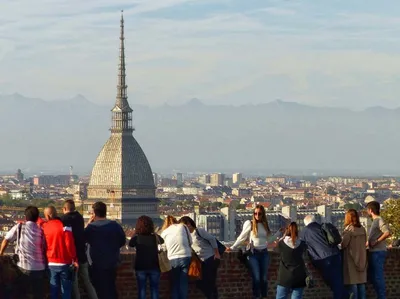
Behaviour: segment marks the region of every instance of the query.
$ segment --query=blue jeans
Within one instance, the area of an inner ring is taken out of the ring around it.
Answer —
[[[386,299],[385,288],[384,265],[386,260],[387,252],[385,251],[377,251],[375,252],[369,252],[368,275],[371,282],[372,283],[378,299]]]
[[[136,271],[137,284],[138,288],[138,299],[146,299],[146,294],[147,278],[149,278],[150,284],[150,289],[151,299],[159,299],[159,289],[160,275],[160,271],[158,270],[148,270],[146,271]]]
[[[291,295],[291,299],[301,299],[303,298],[303,294],[304,288],[289,288],[278,285],[277,284],[277,288],[276,299],[288,299],[289,294],[292,293]]]
[[[59,288],[61,288],[62,299],[70,299],[72,294],[72,284],[73,274],[70,269],[70,265],[55,266],[49,265],[50,275],[50,299],[58,299],[59,292]]]
[[[355,299],[366,299],[366,289],[365,284],[356,284],[347,286],[347,287],[349,299],[352,293],[353,295],[354,296],[350,298]]]
[[[179,258],[170,260],[172,270],[171,271],[172,293],[172,299],[187,299],[188,293],[188,273],[191,257],[186,257],[184,258]]]
[[[247,258],[248,265],[250,269],[252,278],[252,285],[253,297],[267,297],[267,292],[268,286],[267,275],[269,263],[269,255],[267,249],[259,251],[255,250],[253,254],[249,255]]]
[[[343,277],[343,270],[341,254],[336,254],[338,255],[331,256],[324,259],[320,260],[313,261],[314,266],[319,270],[325,283],[329,286],[333,293],[333,299],[342,299],[345,295]]]

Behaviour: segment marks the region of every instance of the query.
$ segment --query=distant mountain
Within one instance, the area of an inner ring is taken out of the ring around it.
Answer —
[[[361,172],[383,172],[400,173],[400,109],[388,109],[375,107],[360,111],[337,108],[315,107],[279,100],[264,104],[235,106],[219,106],[207,105],[195,98],[180,106],[166,105],[154,108],[132,105],[134,121],[137,130],[133,134],[145,151],[154,171],[168,169],[215,171],[255,170],[267,173],[278,172],[327,171],[344,173]],[[73,165],[76,171],[89,172],[99,151],[109,136],[110,112],[113,102],[107,107],[94,104],[81,95],[68,100],[49,101],[27,98],[19,94],[0,96],[0,169],[48,169],[68,171],[69,165]]]

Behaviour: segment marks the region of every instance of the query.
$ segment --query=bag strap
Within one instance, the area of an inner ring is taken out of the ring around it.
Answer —
[[[182,224],[185,230],[187,237],[189,245],[190,246],[192,246],[192,242],[190,240],[189,232],[188,231],[188,227],[187,229],[186,225]]]
[[[19,223],[17,230],[18,230],[17,239],[17,250],[19,249],[20,245],[22,227],[22,223]]]
[[[200,235],[200,233],[198,229],[196,229],[196,233],[200,238],[204,240],[212,247],[212,246],[211,242],[207,239]]]

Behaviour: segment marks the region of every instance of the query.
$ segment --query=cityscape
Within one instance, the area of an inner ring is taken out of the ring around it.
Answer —
[[[192,56],[196,44],[187,30],[181,32],[192,44],[192,53],[177,47],[162,59],[149,50],[145,58],[132,58],[140,42],[149,41],[144,33],[133,42],[129,41],[135,25],[156,26],[148,19],[131,20],[135,16],[181,5],[187,2],[145,6],[135,11],[143,2],[120,11],[119,27],[113,13],[113,25],[105,18],[95,23],[106,32],[99,48],[91,51],[99,61],[92,71],[77,71],[76,86],[85,77],[93,77],[83,90],[98,88],[90,94],[100,98],[93,104],[80,94],[69,100],[48,101],[0,91],[0,134],[5,141],[0,152],[0,297],[21,292],[22,288],[6,283],[6,268],[22,274],[12,282],[30,284],[32,296],[42,299],[46,291],[57,299],[59,288],[63,296],[79,298],[85,284],[84,298],[108,299],[129,298],[137,291],[141,299],[146,298],[147,279],[150,279],[151,297],[198,298],[248,298],[265,299],[269,296],[300,298],[312,298],[361,299],[372,298],[373,291],[380,298],[398,298],[400,269],[398,265],[400,237],[399,108],[393,95],[382,94],[383,108],[367,92],[377,97],[382,84],[392,81],[384,76],[373,92],[366,79],[364,84],[366,105],[354,100],[363,87],[354,83],[357,76],[346,69],[346,59],[339,60],[343,67],[338,71],[334,62],[314,62],[315,67],[301,66],[298,59],[281,56],[281,46],[272,47],[271,66],[277,68],[275,73],[254,74],[269,47],[254,50],[254,60],[251,64],[237,58],[238,69],[185,85],[172,92],[191,70],[162,75],[157,84],[128,89],[128,83],[142,83],[153,78],[141,69],[144,64],[151,72],[168,60],[175,60],[176,68],[186,69],[178,58]],[[247,32],[251,47],[265,28],[254,18],[248,27],[242,25],[261,12],[280,17],[297,16],[297,6],[275,9],[271,7],[243,8],[238,3],[236,9],[245,10],[235,31]],[[219,69],[218,61],[232,49],[236,56],[252,56],[235,38],[227,42],[223,52],[208,52],[196,68],[215,62],[208,75]],[[109,66],[110,58],[104,58],[111,44],[111,28],[116,60],[113,65],[116,74],[94,83],[95,72]],[[225,76],[240,72],[242,68],[246,74],[236,80],[223,82],[211,90],[204,87]],[[152,92],[158,96],[153,102],[159,104],[164,93],[170,97],[160,106],[147,107],[136,96],[149,100]],[[192,37],[202,39],[217,18],[212,14],[211,21]],[[216,100],[202,100],[198,85],[203,86]],[[178,32],[169,22],[167,12],[157,29],[163,32],[163,25]],[[160,49],[154,43],[149,49],[156,51],[163,49],[167,33],[159,35]],[[45,274],[48,269],[50,291],[34,286],[47,278]],[[321,89],[314,92],[308,83],[311,77]],[[73,89],[65,82],[58,85],[64,93]],[[304,71],[304,79],[292,68],[298,64]],[[274,36],[269,44],[277,44],[285,38]],[[334,103],[343,88],[346,98]],[[210,35],[213,49],[220,43]],[[68,273],[58,282],[53,278],[62,273]],[[56,89],[48,78],[49,93]],[[113,88],[115,96],[110,101],[109,90]],[[341,82],[333,87],[324,81]],[[326,94],[326,103],[317,101]],[[267,103],[263,100],[266,95],[273,101]],[[8,83],[0,80],[0,89]],[[101,12],[105,7],[96,7],[95,11]],[[283,26],[279,32],[290,32]],[[299,102],[288,100],[297,96]]]

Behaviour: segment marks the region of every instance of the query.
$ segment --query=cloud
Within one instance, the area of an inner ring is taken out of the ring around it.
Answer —
[[[257,0],[248,2],[236,0],[62,0],[38,0],[33,7],[30,0],[16,0],[1,3],[2,19],[0,26],[0,92],[7,93],[19,92],[34,97],[52,98],[69,97],[80,92],[95,102],[111,103],[115,93],[119,24],[119,9],[125,9],[126,49],[130,100],[155,106],[164,102],[177,103],[195,96],[210,102],[241,103],[273,100],[277,97],[323,105],[336,105],[338,97],[353,106],[378,104],[383,93],[387,105],[392,105],[400,88],[394,83],[400,66],[400,42],[396,37],[399,18],[384,11],[374,13],[360,3],[345,11],[332,3],[323,5],[294,1]]]

